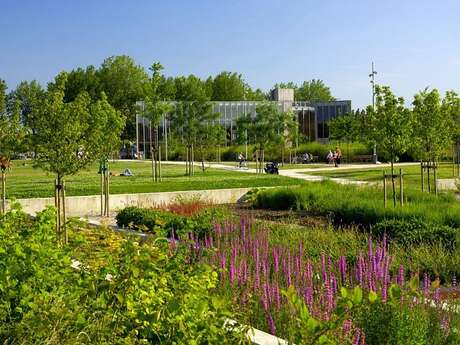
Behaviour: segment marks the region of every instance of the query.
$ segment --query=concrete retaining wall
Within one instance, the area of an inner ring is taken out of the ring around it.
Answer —
[[[237,188],[235,189],[224,189],[191,191],[163,192],[155,193],[119,194],[110,195],[110,207],[112,214],[128,206],[151,207],[157,205],[166,204],[170,203],[180,197],[187,198],[199,198],[215,204],[236,203],[252,188]],[[69,216],[94,216],[100,214],[100,195],[93,195],[91,196],[70,196],[66,198],[66,211]],[[54,205],[54,198],[34,198],[32,199],[17,199],[16,201],[20,203],[24,211],[28,213],[33,214],[44,209],[47,205]]]
[[[438,190],[457,190],[456,181],[459,181],[456,179],[438,179],[437,182],[437,186]]]

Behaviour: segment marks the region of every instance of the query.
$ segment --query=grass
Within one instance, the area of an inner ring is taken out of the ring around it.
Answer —
[[[355,224],[365,226],[372,225],[384,219],[395,219],[406,220],[416,218],[434,224],[451,226],[460,229],[460,204],[456,201],[451,193],[442,193],[437,197],[431,194],[409,189],[405,192],[405,207],[398,206],[393,209],[390,199],[388,208],[384,208],[382,190],[376,187],[362,187],[350,185],[339,185],[329,181],[323,182],[306,182],[303,186],[295,188],[277,188],[258,192],[256,199],[256,206],[271,209],[290,209],[303,210],[309,213],[328,217],[337,224]]]
[[[381,182],[383,179],[383,170],[390,174],[390,168],[386,165],[385,167],[356,169],[343,169],[331,171],[311,172],[307,173],[310,175],[315,175],[324,176],[332,178],[344,178],[354,180],[373,182]],[[396,173],[399,173],[400,167],[403,171],[404,175],[404,184],[411,187],[420,188],[421,183],[420,170],[420,165],[409,165],[395,168]],[[454,174],[452,164],[444,163],[440,165],[436,176],[441,179],[448,178],[454,178]]]
[[[159,192],[214,189],[272,186],[295,185],[303,184],[297,179],[272,175],[258,175],[250,173],[220,170],[216,169],[208,169],[203,173],[198,166],[193,177],[185,176],[185,166],[179,165],[163,165],[163,180],[158,183],[153,183],[151,175],[151,163],[146,161],[135,162],[131,161],[122,162],[118,161],[110,164],[111,171],[115,173],[121,173],[125,168],[129,168],[135,176],[130,177],[118,176],[111,177],[110,190],[112,194]],[[53,183],[54,175],[33,167],[31,161],[15,161],[12,170],[7,173],[7,198],[19,198],[50,197],[54,195]],[[71,196],[100,194],[100,176],[98,172],[98,164],[94,164],[88,169],[84,170],[73,176],[66,177],[66,194]]]

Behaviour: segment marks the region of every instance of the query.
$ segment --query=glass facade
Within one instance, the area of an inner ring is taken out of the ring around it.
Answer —
[[[351,111],[351,101],[337,101],[318,103],[283,101],[274,101],[280,111],[286,111],[291,110],[296,114],[299,124],[299,130],[304,137],[308,140],[327,140],[329,136],[329,129],[328,122],[332,119],[347,113]],[[227,145],[235,144],[238,129],[236,125],[236,120],[243,116],[249,116],[255,119],[257,105],[262,102],[250,101],[231,101],[227,102],[212,102],[213,111],[221,115],[216,121],[226,129],[227,133]],[[137,147],[142,156],[148,158],[150,155],[150,142],[151,130],[149,121],[141,116],[137,116]],[[158,132],[160,142],[167,142],[171,132],[168,119],[164,118],[161,121]],[[139,102],[141,106],[144,104]]]

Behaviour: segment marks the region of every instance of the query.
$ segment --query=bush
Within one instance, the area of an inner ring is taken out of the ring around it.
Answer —
[[[28,218],[16,208],[0,221],[0,344],[120,344],[124,345],[154,343],[177,344],[236,344],[245,342],[244,336],[233,329],[223,327],[226,320],[231,317],[228,303],[211,293],[217,282],[217,274],[205,265],[190,263],[180,246],[175,252],[164,242],[139,244],[131,240],[118,241],[122,244],[109,252],[100,252],[99,265],[89,266],[87,262],[74,260],[81,256],[81,246],[59,246],[56,241],[54,227],[55,212],[52,208],[38,214],[34,222]],[[93,249],[97,250],[97,241]]]
[[[441,243],[444,247],[455,248],[458,230],[449,226],[433,224],[422,220],[413,218],[406,220],[390,219],[379,222],[371,228],[371,233],[376,237],[381,237],[386,233],[389,237],[390,240],[406,246],[425,244],[432,244]]]
[[[116,216],[117,226],[129,228],[136,230],[150,232],[161,237],[176,237],[185,239],[188,234],[192,233],[199,238],[203,239],[213,231],[214,223],[223,219],[226,214],[221,208],[215,207],[209,207],[191,216],[183,216],[167,211],[152,209],[141,208],[130,206],[120,211]]]
[[[409,231],[411,235],[409,242],[421,243],[426,239],[430,244],[440,238],[443,243],[449,246],[456,237],[457,230],[460,226],[460,205],[452,200],[452,196],[445,196],[437,197],[414,191],[406,191],[408,201],[404,207],[391,207],[385,208],[381,196],[381,190],[375,187],[363,187],[347,185],[341,185],[329,181],[306,183],[301,187],[267,189],[258,192],[254,202],[255,207],[271,209],[285,209],[302,210],[314,215],[327,216],[336,226],[347,225],[356,225],[367,230],[378,223],[390,220],[396,220],[392,223],[382,223],[373,231],[380,236],[386,228],[393,238],[402,241],[405,234],[401,233],[404,229],[406,223],[410,227]],[[413,222],[417,218],[421,223]]]

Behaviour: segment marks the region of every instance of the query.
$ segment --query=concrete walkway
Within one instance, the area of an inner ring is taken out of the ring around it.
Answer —
[[[386,168],[390,168],[390,163],[385,163],[383,164],[343,164],[339,167],[335,167],[332,165],[324,164],[324,167],[309,168],[281,169],[279,171],[279,175],[309,181],[318,182],[316,181],[330,180],[340,184],[353,184],[360,185],[371,184],[367,181],[362,181],[343,178],[336,178],[317,175],[310,175],[309,172],[325,172],[344,171],[379,168],[383,169]],[[215,163],[205,163],[206,168],[220,169],[230,171],[252,173],[257,173],[256,169],[250,168],[239,168],[235,165],[230,165]],[[393,165],[396,167],[402,167],[420,164],[416,162],[414,163],[410,163],[397,163]],[[166,161],[161,164],[185,165],[185,162],[179,161]],[[195,166],[201,166],[201,162],[194,162]]]

